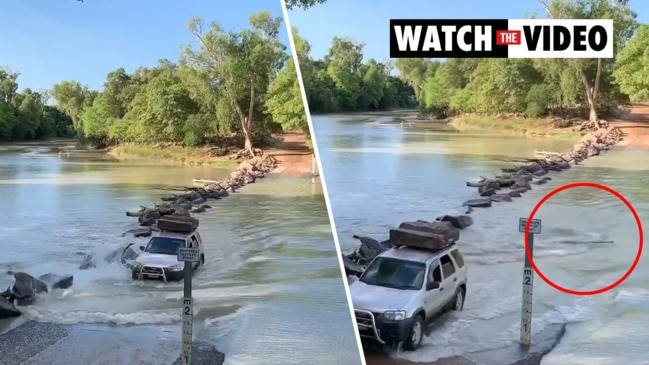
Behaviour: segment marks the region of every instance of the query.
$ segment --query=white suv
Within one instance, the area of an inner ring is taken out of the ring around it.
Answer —
[[[405,247],[389,249],[376,257],[357,281],[349,285],[359,331],[362,338],[377,341],[382,344],[404,344],[404,348],[411,351],[417,349],[421,344],[426,326],[439,314],[449,309],[458,311],[463,309],[467,287],[467,269],[462,255],[454,243],[442,249],[434,251]]]
[[[200,261],[194,264],[194,270],[203,265],[205,260],[202,241],[201,237],[197,230],[187,233],[163,231],[151,238],[146,246],[141,246],[142,253],[136,258],[132,267],[132,277],[134,280],[149,279],[161,279],[164,281],[179,281],[183,279],[184,275],[184,267],[185,263],[177,261],[177,254],[180,247],[187,247],[198,248],[200,251]]]

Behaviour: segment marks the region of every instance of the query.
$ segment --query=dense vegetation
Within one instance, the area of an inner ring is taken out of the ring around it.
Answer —
[[[47,104],[49,97],[48,92],[35,92],[27,88],[18,93],[18,74],[0,68],[0,141],[17,141],[29,139],[41,139],[53,137],[62,137],[67,138],[75,136],[71,119],[56,108]]]
[[[399,59],[396,64],[402,78],[415,89],[417,101],[423,111],[440,116],[473,113],[486,115],[505,114],[516,114],[531,117],[539,117],[557,113],[563,116],[569,111],[578,111],[592,121],[598,120],[598,113],[605,112],[630,101],[637,101],[648,97],[649,79],[649,35],[646,26],[637,27],[636,16],[626,0],[540,0],[550,18],[614,18],[615,59],[450,59],[444,62],[422,59]]]
[[[300,67],[310,110],[312,112],[326,112],[373,110],[383,110],[402,107],[412,107],[416,106],[414,89],[398,77],[391,75],[392,67],[390,63],[382,63],[373,59],[363,62],[363,45],[348,39],[335,37],[327,55],[321,60],[314,60],[309,56],[310,46],[294,29],[293,36],[300,63]]]
[[[305,9],[307,9],[319,4],[322,4],[326,2],[326,0],[286,0],[285,2],[288,10],[292,10],[296,8]]]
[[[609,111],[623,104],[649,99],[649,26],[636,24],[636,17],[627,0],[538,0],[550,18],[615,19],[615,59],[451,59],[444,61],[425,59],[398,59],[395,64],[400,79],[414,89],[415,102],[423,113],[444,117],[467,113],[486,115],[517,115],[536,118],[550,115],[571,116],[576,113],[593,121],[598,119],[600,113]],[[327,112],[340,110],[379,109],[409,105],[408,91],[390,76],[391,67],[372,60],[362,65],[362,46],[346,39],[334,38],[330,51],[324,60],[316,61],[307,58],[300,63],[305,82],[310,109],[317,112]],[[291,6],[305,9],[327,1],[293,0]]]
[[[65,81],[53,86],[52,95],[60,109],[71,118],[77,135],[80,139],[95,145],[111,145],[124,142],[144,144],[175,143],[193,147],[209,143],[219,145],[235,143],[250,151],[253,144],[276,132],[299,129],[306,132],[308,127],[300,92],[292,59],[279,39],[281,17],[274,18],[266,11],[250,16],[250,28],[239,31],[224,31],[216,21],[207,27],[201,18],[193,18],[189,24],[189,30],[197,42],[197,47],[185,46],[178,63],[163,59],[153,68],[142,67],[129,74],[122,68],[109,72],[102,91],[92,91],[77,81]]]

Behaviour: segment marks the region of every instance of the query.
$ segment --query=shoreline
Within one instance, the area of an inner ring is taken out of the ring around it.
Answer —
[[[105,150],[108,155],[119,161],[141,161],[172,165],[191,166],[205,166],[236,171],[238,166],[247,159],[238,157],[233,153],[227,153],[220,156],[215,156],[217,148],[207,146],[192,148],[176,147],[172,146],[162,147],[135,145],[121,145],[109,148]],[[280,140],[263,149],[263,157],[273,156],[277,161],[277,167],[269,173],[267,177],[306,177],[311,174],[313,152],[307,147],[305,135],[297,132],[287,132],[277,136]]]
[[[546,184],[551,178],[547,177],[548,172],[558,172],[568,169],[584,160],[598,155],[602,150],[640,150],[649,151],[649,105],[637,104],[632,106],[625,115],[608,120],[608,127],[585,133],[578,142],[570,150],[559,154],[536,159],[523,159],[511,162],[524,164],[511,168],[503,168],[500,176],[490,180],[484,179],[477,182],[467,182],[467,186],[478,188],[480,198],[467,201],[462,204],[470,208],[466,214],[470,214],[472,207],[476,209],[492,207],[491,202],[510,202],[535,185]],[[368,365],[477,365],[475,358],[482,360],[480,354],[466,354],[429,361],[415,362],[393,357],[382,349],[363,346],[363,351]],[[489,359],[495,360],[494,364],[529,365],[540,365],[543,357],[553,349],[560,341],[565,329],[565,327],[553,336],[554,340],[540,351],[534,346],[527,351],[513,350],[517,345],[513,343],[511,351],[505,350]],[[510,190],[503,194],[498,191],[502,189]],[[350,265],[350,269],[358,269],[360,265],[355,267]]]

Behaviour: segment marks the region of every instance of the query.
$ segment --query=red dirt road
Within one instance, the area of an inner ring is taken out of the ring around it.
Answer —
[[[638,104],[632,105],[627,112],[620,116],[608,120],[611,125],[619,127],[625,134],[623,141],[615,147],[627,149],[636,149],[649,150],[649,104],[642,103]]]
[[[274,156],[279,162],[278,167],[268,177],[303,177],[308,175],[312,172],[313,155],[305,143],[305,135],[300,133],[286,133],[282,135],[283,141],[272,146],[264,149],[264,154]]]

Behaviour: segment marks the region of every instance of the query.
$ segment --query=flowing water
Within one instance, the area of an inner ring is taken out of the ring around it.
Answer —
[[[120,237],[123,232],[138,225],[135,219],[126,217],[124,211],[148,204],[171,192],[162,189],[187,184],[194,177],[210,179],[226,176],[227,171],[204,168],[171,167],[110,161],[100,154],[80,154],[60,157],[49,152],[52,146],[22,145],[4,146],[0,154],[0,214],[3,222],[0,232],[0,270],[28,271],[36,276],[49,272],[74,275],[74,287],[41,296],[35,305],[26,308],[18,321],[0,323],[0,330],[14,327],[29,319],[91,329],[102,335],[66,340],[67,348],[46,350],[40,358],[64,364],[68,356],[73,362],[98,363],[99,350],[119,337],[132,339],[120,342],[120,349],[142,357],[138,363],[171,363],[180,353],[180,303],[182,283],[132,282],[129,271],[116,264],[101,264],[95,269],[80,271],[78,267],[83,258],[78,252],[92,253],[100,257],[130,242],[144,244],[147,238]],[[305,179],[280,178],[262,180],[223,200],[210,202],[213,208],[200,216],[200,229],[206,252],[206,265],[195,274],[193,288],[195,319],[194,338],[213,343],[226,354],[226,364],[360,364],[359,357],[321,187]],[[8,286],[14,278],[0,274],[0,285]],[[94,355],[82,350],[87,345],[96,350]]]
[[[533,157],[534,149],[555,150],[566,149],[575,142],[453,133],[441,126],[402,125],[391,123],[395,114],[369,114],[365,115],[315,116],[313,120],[333,213],[343,252],[350,252],[359,246],[352,234],[368,235],[381,239],[387,238],[388,229],[406,220],[432,220],[439,215],[463,212],[462,201],[477,197],[477,189],[466,187],[464,182],[497,173],[509,163],[498,160],[516,157]],[[471,214],[476,223],[462,232],[460,245],[470,266],[467,299],[464,311],[450,314],[424,341],[426,345],[416,352],[393,355],[419,361],[428,361],[447,356],[493,350],[513,344],[519,336],[524,248],[523,234],[518,232],[518,217],[528,217],[535,204],[547,193],[561,185],[581,181],[588,181],[606,185],[618,191],[630,201],[644,222],[649,215],[649,191],[644,184],[649,163],[649,152],[615,151],[588,160],[582,165],[559,174],[551,173],[552,182],[540,186],[509,203],[495,203],[492,208],[476,210]],[[559,193],[542,205],[535,217],[542,219],[542,234],[535,237],[535,263],[545,276],[560,286],[581,291],[597,289],[613,283],[627,271],[638,251],[640,234],[632,214],[623,202],[607,192],[586,188],[577,188]],[[645,347],[649,339],[649,268],[643,256],[632,275],[621,285],[603,294],[592,296],[577,296],[561,293],[535,276],[533,335],[552,324],[568,323],[567,332],[558,345],[542,362],[548,365],[607,364],[647,364]],[[564,244],[559,241],[614,241],[613,244]]]

